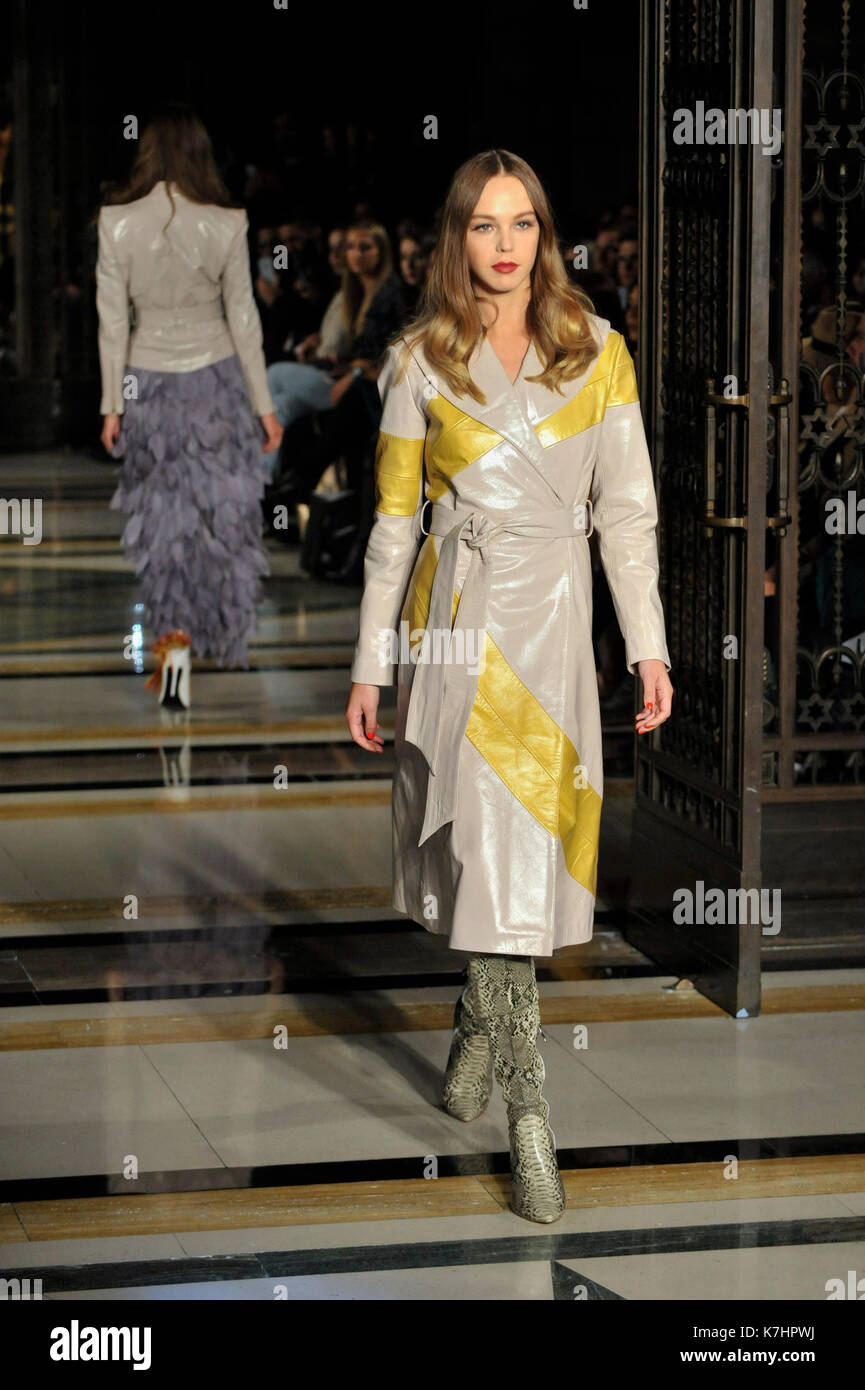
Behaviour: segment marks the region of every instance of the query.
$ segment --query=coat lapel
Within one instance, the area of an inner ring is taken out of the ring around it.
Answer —
[[[524,376],[540,373],[541,367],[533,341],[529,346],[516,383],[512,384],[488,339],[484,336],[470,357],[468,365],[471,376],[486,397],[484,405],[470,397],[453,394],[446,382],[436,377],[419,346],[412,351],[415,358],[433,388],[463,414],[480,423],[510,442],[536,470],[557,501],[564,501],[547,475],[544,451],[526,411],[523,393],[525,389]]]

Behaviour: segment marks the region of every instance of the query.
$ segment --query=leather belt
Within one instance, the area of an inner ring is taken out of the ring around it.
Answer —
[[[433,634],[432,646],[446,660],[420,659],[414,671],[404,738],[422,751],[430,769],[424,820],[418,846],[456,815],[459,761],[463,739],[477,691],[478,673],[470,671],[465,656],[465,634],[473,630],[484,640],[492,567],[491,542],[508,534],[542,541],[592,535],[591,501],[569,509],[563,507],[513,514],[500,520],[479,510],[433,502],[428,534],[442,537],[432,588],[426,634]],[[453,621],[453,602],[457,564],[463,544],[472,552]],[[451,660],[455,647],[459,660]],[[449,634],[442,643],[440,633]]]

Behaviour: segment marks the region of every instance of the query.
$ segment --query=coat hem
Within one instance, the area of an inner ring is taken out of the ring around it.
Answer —
[[[478,952],[483,954],[528,955],[544,959],[550,959],[560,951],[570,946],[586,944],[592,939],[592,930],[586,935],[580,934],[571,939],[560,942],[550,951],[539,945],[533,948],[505,949],[494,951],[469,945],[453,943],[451,930],[445,926],[436,926],[428,919],[409,910],[394,897],[392,904],[394,909],[401,912],[409,919],[420,925],[431,934],[442,936],[448,939],[447,944],[449,949],[466,953]]]

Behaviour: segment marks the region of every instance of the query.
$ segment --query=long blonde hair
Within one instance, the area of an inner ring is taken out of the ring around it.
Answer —
[[[593,312],[592,300],[568,279],[549,202],[540,180],[526,161],[506,150],[494,149],[475,155],[462,164],[451,181],[443,210],[440,234],[416,315],[397,336],[405,339],[409,349],[420,343],[429,363],[456,395],[468,395],[483,404],[486,398],[469,375],[468,361],[485,332],[471,278],[465,243],[470,219],[488,180],[497,175],[513,175],[523,183],[539,223],[538,249],[531,275],[531,295],[526,322],[544,368],[539,375],[528,378],[562,394],[561,384],[582,375],[599,350],[586,315]],[[401,365],[404,372],[410,355],[404,351]]]
[[[386,229],[380,224],[370,219],[350,222],[345,231],[345,239],[353,231],[361,231],[373,242],[379,253],[379,264],[370,287],[365,289],[359,276],[350,271],[346,262],[342,275],[342,312],[343,322],[350,339],[359,335],[363,328],[369,307],[382,285],[393,272],[393,257],[389,238]]]

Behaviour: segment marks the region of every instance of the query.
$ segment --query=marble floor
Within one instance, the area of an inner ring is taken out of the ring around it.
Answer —
[[[247,671],[195,666],[191,717],[164,716],[145,687],[151,640],[119,542],[120,518],[108,509],[116,469],[92,456],[63,453],[0,457],[0,494],[42,498],[42,543],[0,538],[0,1278],[41,1278],[45,1300],[440,1300],[825,1301],[827,1281],[865,1270],[865,961],[827,970],[801,957],[767,960],[761,1016],[736,1021],[643,956],[624,940],[632,786],[630,717],[604,717],[606,792],[594,941],[539,964],[546,1088],[569,1208],[553,1227],[534,1226],[510,1212],[506,1114],[498,1090],[482,1118],[463,1125],[440,1109],[440,1087],[464,957],[390,908],[390,750],[373,760],[347,741],[343,717],[359,589],[310,580],[299,568],[297,547],[268,543],[272,570]],[[393,698],[385,693],[382,724],[392,731]]]

